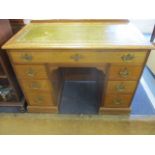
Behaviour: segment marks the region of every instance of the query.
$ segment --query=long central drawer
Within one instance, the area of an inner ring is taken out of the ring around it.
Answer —
[[[112,51],[103,51],[105,52],[95,50],[90,52],[89,51],[89,50],[85,52],[80,50],[79,51],[75,50],[67,52],[67,50],[63,50],[65,51],[34,51],[36,52],[30,51],[14,51],[10,52],[11,57],[14,63],[69,63],[73,64],[84,63],[136,63],[141,64],[144,62],[147,52],[143,50],[130,51],[118,51],[120,50]]]

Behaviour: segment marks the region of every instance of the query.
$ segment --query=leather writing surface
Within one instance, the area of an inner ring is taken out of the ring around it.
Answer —
[[[116,48],[140,48],[148,49],[152,48],[152,46],[150,42],[146,41],[142,34],[131,24],[129,23],[93,23],[76,23],[72,22],[74,23],[31,23],[26,26],[23,30],[12,38],[4,47],[5,48],[13,49],[16,48],[16,49],[21,48],[27,49],[32,48],[42,49],[42,48],[46,49],[51,48],[111,48],[109,49]]]

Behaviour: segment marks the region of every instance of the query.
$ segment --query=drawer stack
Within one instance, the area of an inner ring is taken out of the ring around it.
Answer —
[[[141,66],[143,65],[133,65],[111,64],[109,70],[108,77],[108,81],[106,85],[106,89],[104,97],[103,107],[106,109],[113,110],[117,108],[120,110],[122,109],[122,110],[126,108],[126,110],[129,109],[134,93],[135,89],[136,89],[141,72],[143,67]]]
[[[31,112],[38,112],[36,111],[41,112],[41,108],[43,111],[52,112],[57,112],[57,109],[56,104],[53,99],[50,81],[49,82],[48,77],[45,66],[43,65],[29,65],[23,64],[25,65],[14,65],[16,72],[19,78],[20,82],[21,85],[28,102],[29,106],[28,107],[28,111]]]

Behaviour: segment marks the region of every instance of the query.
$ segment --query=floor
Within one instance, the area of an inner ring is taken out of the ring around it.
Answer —
[[[62,114],[98,114],[99,110],[99,103],[100,103],[97,86],[97,82],[95,81],[66,81],[64,85],[62,96],[61,103],[59,107],[61,115]]]
[[[0,114],[0,134],[6,135],[7,134],[12,135],[21,134],[28,135],[26,134],[34,135],[32,134],[38,135],[42,134],[47,135],[51,134],[70,135],[85,135],[83,134],[89,135],[93,134],[97,135],[104,134],[122,134],[120,135],[129,134],[155,134],[155,117],[145,116],[147,117],[141,116],[106,116],[88,115],[82,116],[84,115],[78,116],[74,115],[70,116],[66,115],[61,115],[43,114],[45,115],[39,114],[10,114],[8,115],[4,114]]]
[[[155,98],[154,100],[155,92],[155,79],[152,74],[146,66],[144,70],[139,84],[133,100],[131,108],[132,109],[131,114],[136,115],[155,115]]]

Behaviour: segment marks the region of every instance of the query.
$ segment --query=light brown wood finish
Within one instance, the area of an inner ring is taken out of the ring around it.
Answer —
[[[122,108],[118,107],[120,108],[113,107],[115,108],[110,107],[110,108],[105,107],[101,107],[99,112],[100,114],[109,115],[129,115],[131,111],[131,110],[128,106],[127,108],[125,107]]]
[[[100,75],[98,82],[102,90],[102,105],[100,110],[105,111],[122,112],[129,112],[131,102],[138,80],[147,58],[150,49],[154,48],[152,44],[146,41],[142,34],[133,26],[129,22],[96,21],[84,21],[86,22],[78,21],[72,21],[68,22],[62,21],[60,22],[56,21],[49,23],[31,23],[24,28],[3,46],[3,48],[7,49],[11,60],[19,80],[29,104],[28,108],[29,112],[53,112],[53,109],[59,110],[58,109],[60,93],[64,78],[59,74],[59,69],[68,67],[70,68],[79,67],[96,68],[100,73],[105,74],[103,79]],[[36,82],[39,83],[40,88],[35,89],[28,87],[34,85],[35,85]],[[116,91],[116,87],[122,83],[125,85],[125,89],[119,86],[120,92]],[[43,97],[38,98],[41,94]],[[76,78],[72,76],[74,80]],[[33,74],[35,71],[36,75]]]
[[[108,94],[113,93],[131,93],[135,90],[137,83],[137,81],[108,81],[106,93]]]
[[[44,92],[48,92],[48,94],[51,90],[50,87],[51,89],[50,85],[49,80],[28,80],[30,81],[26,80],[21,80],[21,83],[25,91],[26,90],[28,93],[29,91],[34,92],[38,92],[39,90],[40,94],[42,92],[43,93]]]
[[[108,23],[110,22],[117,23],[121,24],[119,23],[129,23],[129,20],[125,19],[52,19],[48,20],[32,20],[31,23],[62,23],[60,22],[65,23],[70,23],[75,22],[79,23],[80,22],[84,23],[84,22],[88,23],[87,22],[91,23],[95,23],[93,22],[98,23],[104,23],[108,22]]]
[[[146,52],[145,50],[141,51],[133,51],[128,50],[124,51],[125,50],[120,51],[116,50],[115,52],[110,50],[106,52],[105,52],[101,50],[97,51],[93,50],[94,51],[89,52],[89,50],[79,51],[81,50],[70,50],[72,51],[66,50],[57,51],[51,50],[53,51],[43,51],[45,52],[38,51],[36,55],[36,52],[26,51],[28,52],[21,52],[15,51],[17,52],[11,52],[11,56],[13,60],[14,63],[38,63],[50,63],[52,64],[57,63],[61,64],[66,63],[76,64],[81,63],[105,63],[125,63],[129,64],[134,63],[143,64],[144,61],[146,56]],[[127,60],[124,58],[128,56],[132,58]]]
[[[51,106],[29,106],[28,109],[29,112],[34,113],[58,113],[58,111],[57,107]]]
[[[50,93],[41,93],[37,92],[33,93],[35,92],[29,92],[31,93],[27,93],[27,98],[28,98],[30,102],[28,103],[32,106],[35,106],[33,105],[38,106],[55,106],[55,104],[52,100],[52,97]]]
[[[112,64],[109,70],[109,77],[108,75],[109,80],[138,80],[140,74],[143,67],[141,66],[143,65],[122,65]]]
[[[130,103],[132,98],[132,94],[128,95],[123,95],[125,94],[121,95],[123,94],[109,94],[111,95],[107,94],[106,95],[104,105],[104,107],[111,108],[121,108],[126,107],[126,108],[130,106]]]
[[[24,79],[47,79],[48,77],[46,71],[46,69],[44,65],[16,65],[14,66],[19,77],[19,78]]]
[[[56,104],[58,108],[59,105],[61,92],[63,84],[63,77],[61,73],[62,72],[60,72],[58,67],[54,67],[50,65],[49,64],[48,69],[49,79],[51,83],[51,86],[50,84],[52,92],[53,100],[55,102],[55,106]]]

